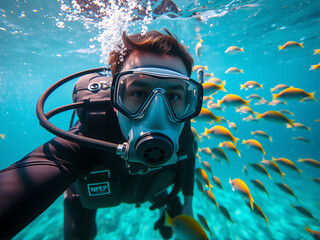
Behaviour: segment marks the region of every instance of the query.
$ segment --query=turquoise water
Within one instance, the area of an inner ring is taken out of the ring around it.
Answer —
[[[305,216],[292,207],[291,204],[304,207],[310,211],[316,219],[320,219],[320,186],[308,178],[320,177],[319,169],[296,161],[300,158],[312,158],[320,161],[320,123],[314,121],[320,118],[320,106],[319,101],[288,101],[286,105],[256,105],[254,100],[249,103],[253,110],[260,113],[270,110],[289,110],[295,116],[285,115],[289,118],[310,127],[310,131],[302,129],[290,129],[283,125],[260,119],[258,123],[242,121],[248,114],[240,114],[231,107],[226,108],[224,112],[213,110],[214,115],[222,116],[236,124],[238,131],[229,129],[235,137],[240,138],[237,147],[241,153],[241,159],[234,153],[225,151],[231,164],[221,164],[200,153],[201,160],[210,162],[215,176],[220,178],[224,191],[215,186],[213,193],[219,205],[223,205],[229,212],[234,224],[227,220],[213,204],[195,187],[193,208],[195,217],[198,213],[206,218],[215,239],[312,239],[311,235],[304,229],[307,224],[313,230],[320,231],[319,222]],[[164,26],[184,42],[193,56],[196,64],[208,66],[209,71],[222,80],[226,80],[226,90],[243,98],[255,93],[269,101],[273,100],[270,89],[278,84],[284,84],[302,89],[308,92],[316,92],[315,97],[319,100],[320,78],[320,69],[310,70],[310,66],[320,63],[320,54],[313,55],[313,49],[320,49],[320,1],[262,1],[198,1],[182,1],[174,1],[182,11],[180,15],[174,18],[159,16],[149,24],[145,21],[136,21],[126,27],[129,33],[140,32],[146,27],[150,30],[159,30]],[[86,16],[78,20],[65,21],[66,11],[61,10],[61,3],[56,1],[16,1],[2,0],[0,4],[0,102],[0,134],[5,134],[5,140],[0,139],[1,169],[13,163],[46,141],[54,137],[39,125],[35,113],[35,105],[40,95],[52,84],[61,78],[79,71],[104,65],[106,55],[102,51],[100,45],[109,43],[97,39],[105,29],[99,28]],[[157,212],[148,210],[149,204],[145,203],[139,208],[126,204],[110,209],[99,209],[97,216],[98,234],[96,239],[159,239],[161,235],[153,231],[153,224],[158,218]],[[63,233],[62,195],[55,203],[18,235],[14,239],[62,239]],[[275,183],[281,181],[280,176],[267,168],[272,180],[254,170],[247,164],[260,162],[263,158],[261,153],[241,143],[243,139],[258,139],[266,152],[265,159],[282,157],[291,159],[302,172],[301,176],[294,171],[280,165],[281,170],[286,174],[283,181],[293,190],[298,200],[279,189]],[[269,228],[264,219],[251,212],[240,195],[233,191],[229,183],[229,179],[240,178],[247,184],[255,201],[261,208],[269,221]],[[72,83],[56,94],[47,104],[47,109],[71,102]],[[240,84],[253,80],[263,85],[263,89],[240,90]],[[288,41],[303,42],[304,48],[293,48],[279,51],[278,47]],[[70,115],[53,118],[53,122],[66,129],[68,127]],[[205,139],[199,143],[199,148],[208,147],[213,148],[219,145],[218,139]],[[270,194],[270,198],[251,183],[249,179],[260,179]],[[233,55],[226,54],[224,50],[233,45],[245,48],[244,52]],[[204,132],[204,127],[210,128],[214,125],[197,121],[193,125],[199,134]],[[264,130],[274,141],[251,135],[251,131]],[[201,37],[203,41],[202,56],[195,56],[195,46]],[[225,74],[228,67],[236,67],[243,70],[244,74]],[[222,98],[226,93],[219,92],[213,96],[215,101]],[[300,136],[307,138],[311,143],[291,139]],[[248,169],[248,178],[242,171],[244,164]],[[101,19],[95,19],[96,23],[102,23]],[[222,126],[229,126],[223,122]]]

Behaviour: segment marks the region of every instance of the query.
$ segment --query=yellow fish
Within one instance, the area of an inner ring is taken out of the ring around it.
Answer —
[[[270,175],[267,171],[262,164],[258,163],[249,163],[249,167],[250,166],[256,170],[257,171],[268,176],[271,181],[272,179]]]
[[[200,69],[207,70],[208,70],[208,67],[207,66],[195,65],[192,69],[192,71],[195,71]]]
[[[197,214],[197,216],[201,225],[209,232],[211,237],[212,237],[212,233],[206,220],[205,217],[200,214]]]
[[[229,160],[226,155],[224,151],[220,148],[213,148],[212,151],[213,154],[215,159],[217,159],[221,164],[221,160],[223,160],[227,161],[228,165],[229,164]]]
[[[295,115],[291,112],[287,110],[279,110],[280,113],[284,113],[288,114],[292,116],[293,116]]]
[[[250,115],[247,117],[243,118],[243,121],[252,122],[258,122],[259,120],[251,115]]]
[[[253,205],[254,199],[252,197],[249,189],[243,180],[239,179],[233,179],[232,181],[230,177],[229,179],[229,183],[231,184],[232,188],[233,191],[237,191],[243,196],[247,197],[249,199],[251,208],[253,211]]]
[[[279,167],[275,162],[263,159],[261,162],[267,166],[272,170],[275,172],[280,174],[282,180],[283,180],[283,176],[286,174],[282,172]]]
[[[203,195],[204,193],[204,191],[202,183],[197,179],[195,179],[195,180],[198,190],[202,192]]]
[[[315,101],[317,101],[314,96],[315,92],[309,93],[308,93],[303,90],[299,88],[290,87],[281,91],[281,92],[277,94],[272,94],[273,98],[274,99],[283,98],[281,99],[290,100],[300,100],[307,97]]]
[[[246,165],[244,165],[242,170],[246,175],[248,178],[248,173]]]
[[[198,152],[196,154],[196,158],[200,159],[199,160],[199,162],[201,162],[201,158]]]
[[[272,141],[272,137],[268,136],[265,132],[261,130],[256,130],[258,131],[251,131],[251,135],[256,135],[267,138],[267,140],[268,138],[271,143]]]
[[[266,104],[269,102],[263,98],[261,99],[256,103],[254,104],[257,105],[261,105]]]
[[[215,126],[210,129],[205,128],[205,132],[203,134],[206,136],[213,135],[211,136],[217,137],[221,139],[232,141],[236,146],[236,142],[240,139],[239,138],[235,138],[230,131],[226,128],[222,126],[218,125],[216,126]]]
[[[261,88],[262,89],[263,89],[263,85],[258,83],[255,81],[247,81],[246,83],[242,85],[241,83],[240,86],[240,90],[244,89],[247,90],[252,88],[257,89]]]
[[[229,122],[228,120],[228,128],[232,129],[230,128],[232,128],[236,130],[238,133],[238,130],[235,123],[233,122]]]
[[[243,70],[241,69],[239,69],[235,67],[231,67],[229,68],[224,72],[227,73],[235,73],[233,74],[239,73],[243,73]]]
[[[228,211],[224,206],[220,205],[219,209],[223,216],[233,224],[234,224],[234,223]]]
[[[213,175],[213,174],[210,164],[206,161],[202,161],[201,163],[204,167],[206,169]]]
[[[195,48],[196,56],[199,57],[202,55],[202,45],[203,41],[201,38],[198,43],[197,43]]]
[[[221,124],[221,120],[219,116],[215,116],[210,110],[202,107],[200,113],[197,117],[194,118],[195,121],[200,120],[200,121],[204,121],[208,123],[213,123],[213,121],[215,121],[220,124]]]
[[[221,182],[219,178],[215,176],[213,176],[213,180],[216,185],[221,189],[224,190],[222,186]]]
[[[219,205],[218,205],[212,192],[210,191],[212,190],[206,190],[205,192],[210,201],[215,204],[218,209],[219,207]]]
[[[205,147],[200,149],[199,147],[198,151],[201,152],[202,152],[209,156],[213,158],[214,156],[210,148],[209,147]]]
[[[303,162],[311,166],[315,167],[320,168],[320,162],[314,159],[309,158],[305,158],[305,159],[300,158],[297,162]]]
[[[264,156],[266,154],[262,146],[257,140],[253,139],[249,139],[247,140],[243,140],[243,142],[241,143],[246,144],[249,148],[249,146],[263,153]]]
[[[204,77],[213,77],[214,75],[213,71],[212,73],[204,73]]]
[[[220,78],[213,77],[207,80],[209,81],[206,82],[211,83],[222,84],[222,82],[226,82],[219,79]],[[225,84],[226,86],[226,83]]]
[[[228,47],[226,51],[225,52],[225,53],[232,54],[242,52],[244,52],[243,46],[242,48],[240,48],[236,46],[231,46],[229,47]]]
[[[272,100],[272,101],[268,103],[268,105],[275,106],[279,104],[285,104],[286,106],[287,102],[286,101],[282,101],[277,99],[276,99]]]
[[[320,49],[314,49],[314,51],[313,55],[320,54]]]
[[[210,101],[212,102],[214,99],[212,96],[203,96],[203,104],[204,104]]]
[[[276,122],[282,124],[287,123],[293,126],[293,120],[288,119],[286,116],[279,112],[271,110],[272,111],[267,111],[262,114],[258,113],[257,114],[257,119],[263,118],[264,119],[268,121]]]
[[[5,140],[5,134],[0,134],[0,138],[4,140]]]
[[[282,90],[288,88],[289,88],[289,86],[284,84],[279,84],[277,85],[273,88],[271,88],[271,92],[273,92],[277,90]]]
[[[221,90],[222,91],[227,92],[225,88],[224,89],[225,81],[223,81],[220,85],[214,84],[216,83],[206,82],[202,84],[203,88],[204,95],[208,96],[209,95],[215,94],[219,91]]]
[[[289,41],[284,44],[285,45],[279,46],[279,51],[280,51],[286,48],[291,47],[299,47],[304,48],[302,43],[298,43],[294,41]]]
[[[301,206],[291,204],[291,206],[297,210],[297,211],[306,216],[315,220],[316,221],[318,221],[307,209]]]
[[[320,238],[320,231],[311,230],[307,225],[305,228],[306,232],[307,231],[312,235],[315,240],[319,240]]]
[[[230,141],[224,141],[217,146],[219,147],[223,147],[237,153],[240,158],[241,156],[241,155],[239,151],[234,144]]]
[[[236,109],[236,112],[245,113],[250,113],[254,115],[255,115],[255,113],[250,107],[246,106],[241,106],[241,107]]]
[[[260,216],[265,219],[267,226],[269,226],[268,223],[268,219],[265,215],[262,210],[258,205],[254,203],[254,211],[253,209],[254,213],[255,213],[259,216]]]
[[[312,65],[310,66],[309,70],[315,70],[319,68],[320,68],[320,61],[318,64]]]
[[[291,195],[295,197],[297,201],[298,199],[297,197],[292,190],[287,184],[283,183],[276,183],[276,184],[280,189],[286,193]]]
[[[261,100],[263,98],[256,94],[251,94],[251,95],[246,97],[246,99],[257,99]]]
[[[220,116],[221,120],[221,122],[229,123],[227,122],[230,120],[226,120],[226,118],[222,116]]]
[[[304,137],[300,136],[298,137],[292,137],[292,140],[297,140],[308,143],[313,143],[311,141]]]
[[[205,183],[207,188],[208,186],[210,190],[213,186],[209,181],[208,177],[205,171],[206,170],[204,170],[201,168],[196,168],[195,170],[195,174],[199,181],[203,183],[204,185]]]
[[[316,101],[314,99],[307,97],[304,98],[298,101],[303,102],[307,102]]]
[[[267,191],[265,187],[261,181],[257,179],[252,179],[250,180],[253,185],[258,189],[266,193],[269,198],[269,193]]]
[[[177,236],[177,238],[184,239],[197,240],[195,239],[201,240],[208,239],[204,229],[202,227],[195,219],[190,216],[186,215],[179,215],[173,218],[172,219],[166,211],[165,213],[165,221],[164,225],[170,227],[172,227],[173,231]]]
[[[222,105],[221,104],[228,106],[234,107],[238,107],[242,105],[245,105],[250,106],[249,104],[250,100],[245,100],[243,99],[239,96],[235,94],[227,94],[220,100],[217,101],[218,105]]]
[[[299,175],[301,175],[302,170],[299,170],[294,163],[290,160],[286,158],[277,158],[277,159],[273,157],[272,156],[272,161],[278,162],[280,164],[294,170],[298,172]]]
[[[219,105],[213,102],[209,102],[207,106],[208,106],[209,109],[213,109],[223,111],[224,113],[225,110]]]
[[[311,128],[304,125],[300,123],[294,122],[292,127],[290,124],[287,124],[287,128],[296,128],[305,129],[310,131],[311,129]]]
[[[195,128],[191,126],[191,130],[194,135],[198,140],[199,141],[201,142],[202,141],[202,137],[198,134]]]

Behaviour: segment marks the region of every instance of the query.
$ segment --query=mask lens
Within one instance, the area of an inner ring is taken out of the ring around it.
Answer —
[[[147,74],[124,74],[119,77],[114,90],[115,100],[119,106],[127,112],[129,116],[133,117],[138,114],[151,99],[155,91],[154,90],[160,88],[164,90],[169,107],[173,112],[176,118],[179,119],[186,118],[195,112],[199,98],[196,84],[189,80],[175,78],[154,76]]]
[[[144,81],[141,77],[143,76],[139,76],[134,74],[130,74],[128,75],[124,75],[120,77],[118,85],[117,93],[117,100],[116,100],[120,106],[124,109],[129,112],[129,114],[135,115],[141,107],[146,101],[151,92],[150,88],[147,83],[147,81]]]

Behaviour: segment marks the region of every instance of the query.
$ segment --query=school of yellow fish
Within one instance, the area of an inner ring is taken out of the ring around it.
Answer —
[[[215,186],[224,191],[223,185],[215,174],[211,165],[216,164],[231,163],[226,153],[236,153],[240,159],[242,156],[237,148],[238,141],[257,152],[257,162],[247,164],[256,172],[266,176],[275,183],[279,190],[298,201],[298,198],[290,186],[283,182],[286,175],[282,169],[295,172],[299,175],[304,173],[296,166],[301,163],[320,169],[320,163],[317,159],[305,158],[299,158],[297,164],[284,157],[273,158],[269,161],[264,158],[266,152],[260,142],[255,139],[240,139],[233,135],[232,130],[238,131],[236,124],[222,117],[225,108],[235,108],[237,113],[249,115],[242,120],[249,122],[258,122],[262,120],[284,125],[286,128],[311,130],[311,128],[290,118],[295,114],[285,109],[279,111],[271,110],[262,113],[256,112],[252,109],[252,102],[256,101],[255,105],[267,104],[273,106],[280,104],[285,104],[289,101],[301,102],[316,101],[315,92],[307,92],[300,88],[283,84],[279,84],[270,89],[270,97],[274,100],[270,102],[256,94],[252,94],[244,99],[235,94],[229,93],[226,88],[226,82],[219,79],[209,72],[209,66],[194,65],[193,71],[204,70],[204,81],[203,85],[204,93],[203,105],[199,116],[192,120],[192,131],[198,141],[198,147],[205,138],[219,143],[217,147],[199,147],[197,157],[203,168],[195,168],[195,183],[199,190],[220,212],[227,220],[234,224],[232,217],[228,211],[221,203],[224,199],[216,199],[214,195]],[[230,187],[245,200],[244,204],[248,206],[253,213],[261,217],[269,228],[269,220],[255,200],[247,184],[250,182],[257,190],[265,193],[267,198],[271,196],[260,179],[251,179],[229,178]],[[184,215],[180,216],[180,229],[175,231],[174,222],[168,218],[172,222],[167,226],[172,226],[178,237],[185,239],[208,239],[205,230],[212,236],[212,232],[204,215],[197,214],[198,222],[195,218],[191,220]],[[318,221],[308,209],[300,205],[290,204],[298,212],[309,220]],[[263,89],[263,85],[255,81],[248,81],[240,86],[240,90],[254,90]],[[267,139],[272,144],[276,136],[270,136],[262,130],[251,131],[251,135],[258,139]],[[304,48],[303,44],[292,41],[289,41],[283,45],[278,47],[280,51],[293,48]],[[231,54],[244,53],[244,47],[230,46],[224,53]],[[228,74],[244,74],[245,70],[231,67],[224,72]],[[201,57],[202,49],[204,42],[200,39],[195,48],[197,58]],[[320,232],[305,226],[305,230],[311,234],[315,239],[320,239]],[[310,140],[302,136],[292,138],[292,140],[311,144]],[[281,182],[273,181],[269,171],[281,177]],[[220,91],[227,93],[220,99],[214,99],[215,94]],[[203,130],[197,127],[197,122],[208,124]],[[315,70],[320,67],[320,63],[311,66],[309,70]],[[310,178],[310,181],[320,184],[320,178]],[[201,156],[209,157],[210,161],[201,161]],[[242,171],[248,176],[247,166],[245,164]],[[315,49],[314,54],[320,54],[320,49]],[[222,125],[227,122],[227,127]],[[320,122],[318,118],[314,122]],[[241,206],[241,201],[237,205]]]
[[[219,124],[209,128],[205,128],[203,133],[198,133],[194,126],[192,132],[200,143],[204,137],[220,141],[218,147],[215,148],[205,147],[197,149],[200,153],[210,157],[214,163],[217,162],[221,165],[225,160],[229,165],[229,160],[225,152],[234,152],[241,158],[240,152],[237,148],[237,142],[241,139],[234,137],[229,128],[238,131],[235,123],[225,119],[223,116],[217,116],[211,111],[224,112],[226,107],[234,107],[239,114],[250,114],[242,120],[256,122],[262,120],[283,124],[288,128],[299,128],[311,131],[311,128],[286,117],[286,115],[295,116],[292,112],[284,109],[279,111],[270,110],[263,113],[253,111],[250,104],[252,100],[258,100],[255,105],[267,104],[273,106],[280,104],[287,104],[287,100],[293,100],[301,102],[310,101],[318,101],[315,97],[315,92],[309,93],[299,88],[282,84],[277,85],[270,90],[273,100],[269,102],[257,94],[251,94],[246,100],[235,94],[228,93],[222,98],[214,102],[214,95],[219,91],[227,92],[226,87],[226,81],[222,81],[211,73],[204,72],[205,81],[202,85],[204,90],[204,100],[200,115],[190,122],[195,123],[198,121],[210,124]],[[212,238],[212,232],[204,216],[197,214],[198,222],[196,219],[186,215],[181,215],[171,218],[166,212],[165,225],[172,227],[178,238],[185,239],[208,239],[206,232],[207,230]],[[273,157],[269,160],[264,159],[265,151],[261,143],[255,139],[242,139],[242,143],[262,154],[261,163],[250,163],[249,166],[259,173],[265,175],[272,180],[268,170],[280,175],[282,182],[285,175],[282,171],[279,166],[295,171],[301,176],[302,172],[290,159],[282,157],[277,158]],[[231,216],[226,208],[217,202],[213,193],[214,186],[209,182],[211,181],[223,191],[224,189],[218,177],[214,175],[210,163],[206,161],[202,161],[198,152],[197,156],[204,169],[200,168],[195,168],[195,182],[199,189],[217,208],[227,220],[234,224]],[[229,183],[233,191],[241,195],[252,212],[256,214],[265,220],[267,226],[269,226],[269,220],[265,215],[262,209],[256,204],[247,184],[244,180],[238,178],[232,179],[229,178]],[[248,81],[240,86],[240,90],[251,90],[263,89],[263,85],[255,81]],[[302,206],[292,204],[291,207],[295,208],[299,213],[314,221],[318,221],[309,210]],[[298,200],[294,192],[286,183],[280,182],[275,182],[279,189]],[[303,163],[318,169],[320,168],[320,161],[309,158],[299,158],[298,163]],[[291,40],[279,47],[279,51],[288,48],[304,48],[303,44],[292,41]],[[263,183],[258,179],[250,179],[251,184],[270,197]],[[272,143],[274,139],[265,132],[261,130],[251,131],[251,135],[261,138],[266,138]],[[231,46],[224,53],[231,54],[244,53],[243,47]],[[234,67],[230,67],[224,72],[227,74],[244,74],[244,70]],[[202,54],[203,39],[200,39],[195,48],[196,56],[199,58]],[[320,231],[312,230],[306,225],[305,230],[309,232],[315,239],[320,239]],[[208,71],[208,66],[194,65],[193,71],[203,70]],[[303,136],[293,137],[292,140],[298,140],[307,143],[312,142]],[[315,70],[320,68],[320,63],[310,66],[310,70]],[[320,184],[320,178],[310,178],[311,181]],[[247,166],[243,165],[243,170],[248,178]],[[320,49],[314,49],[314,54],[320,54]],[[221,126],[222,122],[227,122],[228,128]],[[0,139],[5,140],[5,134],[0,134]],[[320,122],[320,119],[315,119],[314,122]]]

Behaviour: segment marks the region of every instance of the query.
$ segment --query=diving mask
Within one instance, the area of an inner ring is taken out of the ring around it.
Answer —
[[[111,102],[114,108],[129,118],[142,118],[145,110],[150,102],[154,97],[158,93],[164,96],[169,112],[171,120],[178,122],[182,122],[198,115],[201,109],[202,99],[202,86],[194,80],[176,71],[163,68],[149,67],[141,67],[118,73],[113,78],[111,94]]]
[[[179,148],[178,142],[185,121],[198,115],[201,109],[202,101],[202,85],[177,71],[160,67],[140,67],[116,74],[113,79],[111,93],[111,103],[114,108],[118,110],[118,119],[121,130],[128,142],[128,146],[126,159],[130,162],[139,162],[149,166],[156,166],[172,164],[177,161],[176,153]]]

